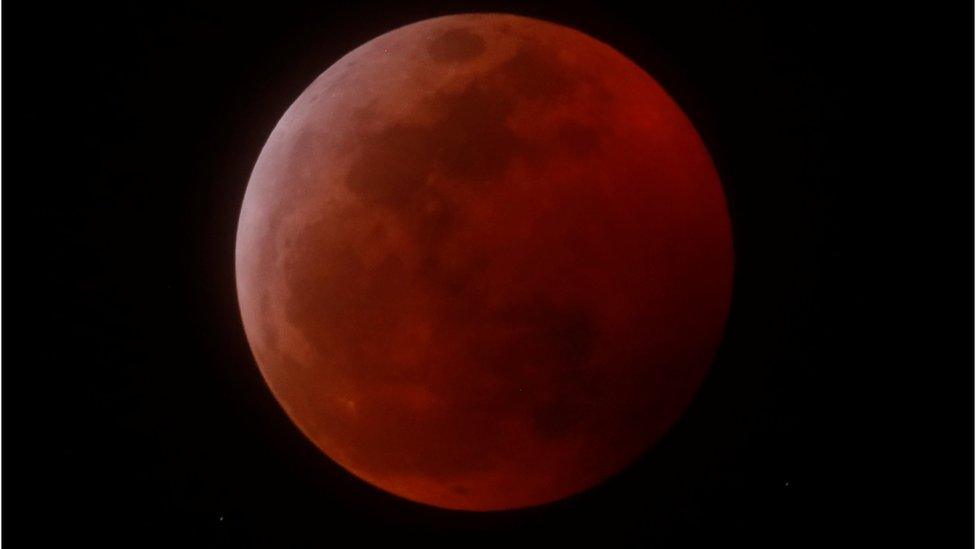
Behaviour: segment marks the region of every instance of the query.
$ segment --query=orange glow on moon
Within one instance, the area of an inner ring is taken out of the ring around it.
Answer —
[[[730,301],[733,261],[729,218],[720,181],[700,137],[677,105],[647,73],[610,47],[576,31],[542,21],[506,15],[457,15],[427,20],[384,34],[343,57],[313,82],[283,115],[260,154],[246,191],[237,236],[236,271],[239,300],[247,337],[265,380],[293,421],[325,454],[368,483],[411,500],[451,509],[496,510],[543,504],[583,491],[622,469],[659,439],[684,412],[706,373],[720,341]]]

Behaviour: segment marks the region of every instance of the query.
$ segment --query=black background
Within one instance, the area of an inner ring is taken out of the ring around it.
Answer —
[[[88,540],[104,546],[349,546],[355,543],[548,546],[847,546],[906,541],[936,546],[971,546],[973,507],[973,240],[973,8],[944,11],[820,2],[769,3],[371,2],[334,4],[325,0],[301,4],[279,1],[260,4],[10,4],[5,9],[4,337],[5,533],[32,548]],[[726,338],[712,372],[686,417],[636,465],[592,491],[559,503],[521,511],[484,514],[448,512],[402,501],[359,482],[323,456],[288,420],[264,385],[247,347],[236,307],[233,254],[237,214],[251,167],[276,120],[309,82],[343,54],[382,32],[429,16],[468,11],[506,11],[566,23],[608,43],[648,70],[676,99],[702,134],[720,170],[733,218],[737,259],[736,288]]]

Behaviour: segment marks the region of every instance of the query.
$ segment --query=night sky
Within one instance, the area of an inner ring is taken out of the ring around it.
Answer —
[[[5,336],[6,535],[37,547],[79,541],[132,548],[160,541],[185,546],[347,546],[367,542],[531,546],[802,546],[816,541],[838,547],[908,540],[935,546],[972,542],[972,327],[972,9],[924,13],[826,3],[654,3],[642,7],[602,2],[371,2],[335,4],[325,2],[256,4],[8,5],[6,11]],[[505,513],[475,514],[439,510],[395,498],[356,479],[325,457],[288,419],[262,381],[242,331],[234,285],[234,244],[238,213],[248,177],[265,139],[285,109],[314,78],[349,50],[388,30],[425,18],[469,11],[502,11],[543,18],[582,30],[621,51],[655,77],[696,125],[714,159],[729,202],[736,254],[735,286],[729,323],[713,368],[685,417],[638,463],[594,490],[552,505]]]

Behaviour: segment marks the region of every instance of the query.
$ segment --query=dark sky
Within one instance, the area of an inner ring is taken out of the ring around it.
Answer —
[[[595,546],[801,546],[816,540],[836,546],[910,540],[936,547],[972,537],[972,209],[972,12],[915,11],[821,2],[757,3],[670,2],[639,6],[612,3],[398,2],[330,2],[254,4],[8,5],[6,11],[5,331],[6,534],[34,547],[84,540],[128,548],[166,540],[184,546],[345,546],[349,542]],[[607,42],[648,70],[673,96],[697,126],[713,155],[729,199],[738,256],[734,298],[727,334],[712,372],[686,417],[636,465],[592,492],[550,506],[509,513],[477,515],[436,510],[393,498],[354,479],[326,458],[289,422],[260,379],[242,332],[234,291],[233,252],[238,209],[253,161],[281,113],[311,80],[346,52],[382,32],[423,18],[461,11],[507,11],[567,24]]]

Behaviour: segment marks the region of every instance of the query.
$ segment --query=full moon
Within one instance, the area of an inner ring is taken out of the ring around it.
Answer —
[[[367,483],[412,501],[456,510],[502,510],[544,504],[584,491],[625,468],[663,436],[687,409],[709,368],[723,333],[732,291],[733,257],[730,223],[721,183],[705,146],[688,118],[651,75],[607,45],[567,27],[513,15],[480,14],[441,17],[412,24],[375,38],[340,59],[311,83],[283,115],[258,156],[242,203],[236,245],[236,283],[245,332],[264,379],[293,422],[327,456]]]

